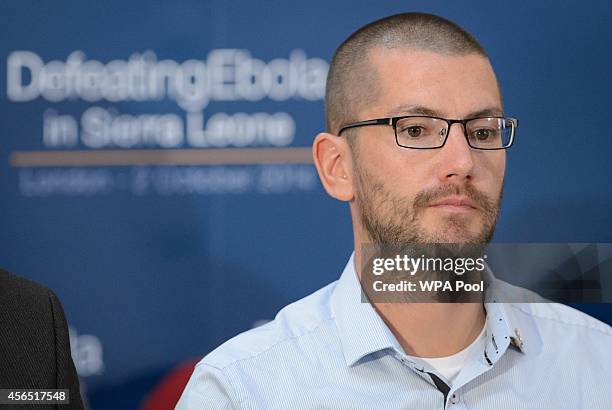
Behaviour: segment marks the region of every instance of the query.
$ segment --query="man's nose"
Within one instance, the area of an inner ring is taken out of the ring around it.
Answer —
[[[463,183],[473,179],[474,159],[473,157],[474,153],[468,144],[465,134],[465,129],[462,123],[453,123],[448,131],[449,135],[444,146],[440,150],[437,157],[439,161],[438,168],[438,178],[443,182],[452,182]]]

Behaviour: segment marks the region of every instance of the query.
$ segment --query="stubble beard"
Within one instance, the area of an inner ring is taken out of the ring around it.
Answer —
[[[398,196],[387,189],[382,181],[378,180],[357,165],[355,169],[356,181],[355,187],[356,197],[356,204],[360,212],[361,222],[372,242],[376,244],[387,244],[402,247],[418,244],[434,244],[438,243],[459,244],[485,244],[489,243],[493,235],[499,212],[503,189],[495,200],[491,200],[487,195],[477,190],[469,183],[462,186],[454,185],[447,185],[422,191],[417,194],[412,202]],[[438,200],[452,195],[458,195],[465,196],[474,202],[482,216],[482,228],[475,234],[469,232],[467,219],[462,215],[445,215],[441,230],[433,232],[426,229],[421,222],[420,218],[427,206]]]

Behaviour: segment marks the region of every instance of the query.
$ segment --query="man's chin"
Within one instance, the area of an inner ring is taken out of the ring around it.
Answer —
[[[442,244],[446,243],[461,244],[473,244],[486,242],[486,235],[482,233],[482,228],[478,230],[463,226],[457,226],[457,224],[444,224],[446,225],[433,230],[432,229],[422,230],[424,235],[423,242],[433,244],[438,243]]]

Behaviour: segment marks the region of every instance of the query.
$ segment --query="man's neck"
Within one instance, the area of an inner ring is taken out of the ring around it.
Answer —
[[[444,357],[457,353],[471,344],[479,335],[484,325],[486,316],[482,303],[376,303],[372,305],[395,336],[407,355],[421,357]]]

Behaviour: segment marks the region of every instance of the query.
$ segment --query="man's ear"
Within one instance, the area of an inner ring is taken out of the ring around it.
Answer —
[[[320,133],[316,137],[313,143],[313,159],[321,181],[328,194],[334,198],[343,201],[350,201],[354,198],[352,157],[349,146],[345,139],[329,133]]]

